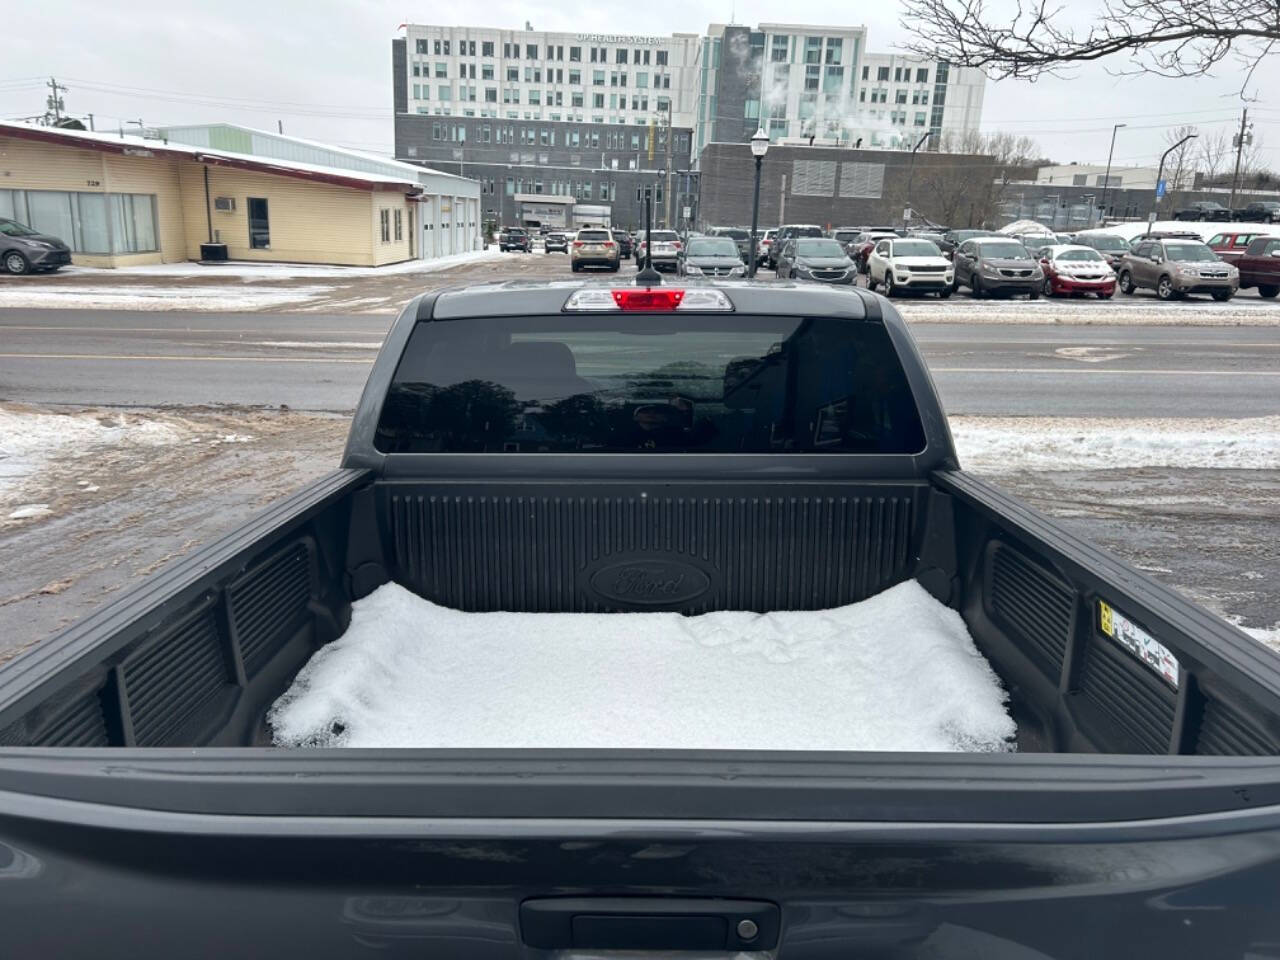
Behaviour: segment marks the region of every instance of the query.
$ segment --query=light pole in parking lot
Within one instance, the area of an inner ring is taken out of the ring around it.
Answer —
[[[1190,133],[1171,146],[1162,154],[1155,186],[1155,202],[1152,213],[1149,219],[1149,226],[1157,218],[1161,197],[1161,185],[1163,178],[1163,170],[1167,157],[1189,140],[1198,137],[1197,133]]]
[[[916,153],[925,142],[931,134],[931,131],[926,131],[919,139],[911,151],[911,156],[907,189],[906,194],[906,202],[903,219],[904,227],[904,231],[908,229],[908,220],[911,209],[911,201],[910,196],[912,191],[914,171],[914,165]]]
[[[757,241],[760,185],[762,161],[769,147],[769,138],[761,126],[750,140],[750,147],[755,165],[753,205],[749,252],[748,276],[753,278],[756,274],[758,255]]]
[[[1106,218],[1106,212],[1107,196],[1109,188],[1109,180],[1117,130],[1128,125],[1124,123],[1118,123],[1114,125],[1106,172],[1104,179],[1104,190],[1101,207],[1102,211],[1099,225],[1101,225],[1101,219]]]

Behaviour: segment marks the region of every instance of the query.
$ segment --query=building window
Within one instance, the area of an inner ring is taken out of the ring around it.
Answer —
[[[827,38],[825,56],[825,62],[828,64],[840,64],[842,57],[842,38]]]
[[[890,75],[890,68],[886,66],[877,68],[877,80],[880,82],[888,82]]]
[[[432,127],[432,139],[438,141],[441,139],[441,124],[438,122],[433,122]]]
[[[534,60],[538,59],[538,46],[535,44],[526,44],[526,58],[529,59]]]
[[[668,51],[662,50],[657,50],[655,57],[655,65],[662,66],[668,65]],[[646,55],[645,63],[648,63],[648,59]]]
[[[506,71],[506,78],[508,82],[519,82],[519,68],[515,67],[508,67]]]
[[[928,83],[928,68],[918,68],[916,71],[916,83]]]
[[[438,99],[441,101],[451,101],[452,97],[452,88],[448,85],[441,85],[438,89]]]
[[[451,51],[450,47],[451,41],[449,40],[443,40],[443,54],[447,56],[450,55]]]
[[[821,59],[822,37],[805,37],[805,47],[804,62],[807,64],[815,64],[820,63]]]
[[[569,46],[569,60],[572,62],[581,62],[582,56],[581,47],[577,46]]]
[[[819,72],[821,68],[816,65],[807,65],[805,69],[805,74],[804,91],[818,91],[820,80]]]
[[[900,104],[907,104],[907,91],[904,89],[900,89],[895,92],[895,103]]]
[[[770,62],[781,63],[786,62],[788,58],[788,37],[785,35],[776,35],[771,38],[770,57]]]
[[[481,79],[486,80],[493,80],[495,75],[494,66],[491,64],[482,64]]]
[[[649,87],[649,74],[641,72],[636,74],[636,88],[645,89]]]
[[[656,102],[657,110],[660,112],[669,112],[670,108],[670,98],[662,96],[658,96]]]
[[[434,39],[433,49],[435,54],[440,55],[442,51],[441,39]]]
[[[864,88],[860,90],[860,94],[859,98],[860,102],[866,102],[866,89]]]
[[[581,85],[581,71],[576,69],[569,69],[569,85]]]
[[[490,41],[483,41],[481,44],[481,55],[484,57],[494,57],[494,43]]]
[[[491,141],[491,129],[489,125],[482,125],[480,129],[480,142],[484,144],[489,144]]]
[[[434,66],[434,74],[436,78],[444,78],[448,76],[447,69],[447,63],[437,62]]]
[[[416,100],[421,99],[420,84],[412,84],[413,98]]]
[[[593,86],[603,86],[605,83],[605,71],[601,70],[595,70],[593,73]]]
[[[758,119],[760,115],[760,101],[757,99],[747,99],[744,105],[744,117],[747,119]]]
[[[402,210],[396,209],[394,212],[394,237],[395,241],[399,242],[403,240],[402,218]]]
[[[508,196],[514,196],[515,191],[514,184],[514,179],[508,176],[505,180],[505,194]]]
[[[615,52],[615,62],[618,64],[626,64],[628,61],[628,53],[626,48],[617,48]]]
[[[418,54],[426,54],[429,52],[428,45],[428,41],[425,39],[417,39],[415,42],[415,52]]]
[[[270,249],[270,244],[268,208],[268,202],[266,198],[260,198],[248,197],[247,202],[248,224],[250,245],[250,249]]]
[[[571,93],[571,107],[580,108],[584,106],[584,94],[578,90]]]
[[[593,95],[593,108],[598,109],[604,109],[604,93],[598,93]]]
[[[528,93],[528,101],[529,105],[541,105],[541,90],[530,90]]]
[[[497,88],[485,88],[485,102],[490,103],[497,103]]]
[[[924,112],[917,112],[914,116],[914,125],[918,127],[922,127],[926,126],[927,116]]]

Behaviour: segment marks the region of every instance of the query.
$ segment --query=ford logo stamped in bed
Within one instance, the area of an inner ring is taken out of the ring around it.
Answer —
[[[599,595],[626,605],[671,605],[694,599],[708,590],[711,584],[707,575],[701,570],[689,564],[673,560],[618,561],[603,567],[593,574],[590,581],[592,589]]]

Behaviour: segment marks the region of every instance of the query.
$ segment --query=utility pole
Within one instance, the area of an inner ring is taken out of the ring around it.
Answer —
[[[60,125],[62,118],[62,111],[64,107],[64,102],[59,94],[68,90],[65,86],[58,83],[55,78],[51,76],[47,84],[51,92],[46,101],[47,106],[46,121],[52,116],[53,125]]]
[[[1116,134],[1120,128],[1128,126],[1124,123],[1118,123],[1113,126],[1113,134],[1111,140],[1111,145],[1108,156],[1107,169],[1104,179],[1104,187],[1102,203],[1102,212],[1100,220],[1106,218],[1106,211],[1107,197],[1109,189],[1109,184]]]
[[[666,227],[671,230],[673,222],[673,200],[671,188],[672,180],[672,144],[674,133],[671,123],[670,108],[664,114],[663,128],[666,132],[665,166],[666,178],[665,190],[666,222]]]
[[[1241,163],[1243,148],[1246,144],[1247,128],[1247,108],[1243,108],[1239,134],[1235,137],[1237,152],[1228,207],[1234,208]]]

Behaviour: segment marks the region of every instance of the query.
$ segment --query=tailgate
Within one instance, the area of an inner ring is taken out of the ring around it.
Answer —
[[[973,958],[1274,956],[1280,933],[1273,892],[1280,886],[1280,818],[1266,761],[1207,759],[1175,778],[1143,758],[891,759],[883,757],[534,757],[312,753],[283,764],[272,751],[117,751],[98,770],[56,784],[68,752],[10,751],[0,755],[0,912],[9,957],[226,956],[549,958],[560,948],[644,947],[643,957],[675,956],[676,948],[759,949],[779,958],[890,957]],[[1015,808],[1060,819],[1013,819]],[[1232,812],[1199,813],[1191,799]],[[1238,784],[1216,794],[1218,775]]]

